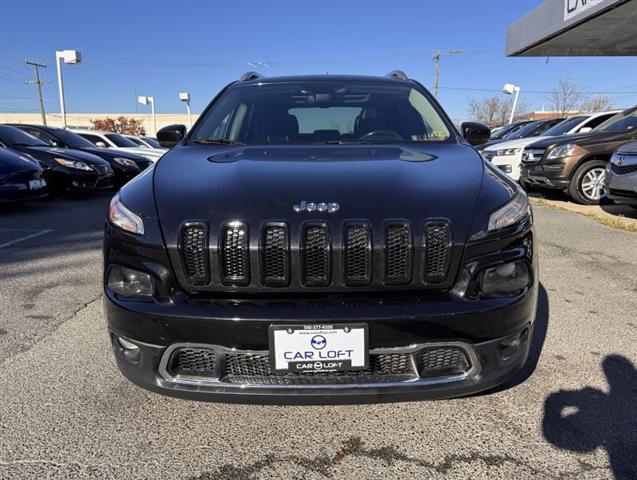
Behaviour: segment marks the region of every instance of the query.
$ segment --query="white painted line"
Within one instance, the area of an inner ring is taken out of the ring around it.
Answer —
[[[44,235],[52,232],[55,230],[50,229],[46,229],[32,234],[17,238],[2,244],[0,244],[0,248],[4,248],[15,244],[24,241]]]

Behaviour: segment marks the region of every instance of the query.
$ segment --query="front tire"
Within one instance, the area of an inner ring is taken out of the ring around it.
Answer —
[[[592,160],[585,163],[578,167],[570,182],[568,192],[572,199],[578,203],[586,205],[598,205],[607,193],[607,188],[605,184],[606,166],[606,162],[601,160]]]

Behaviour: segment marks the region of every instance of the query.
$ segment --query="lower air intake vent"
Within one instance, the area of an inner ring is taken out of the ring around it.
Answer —
[[[326,286],[330,284],[331,268],[331,251],[328,230],[326,225],[321,224],[319,225],[309,225],[305,227],[303,238],[303,260],[304,282],[306,286]]]
[[[216,356],[214,352],[210,350],[201,348],[180,348],[172,354],[169,363],[169,369],[172,375],[187,376],[214,376],[216,367]]]
[[[463,349],[458,347],[444,346],[446,347],[429,347],[422,350],[418,353],[418,358],[417,363],[421,369],[420,374],[424,377],[443,376],[459,374],[465,373],[470,367],[469,361]]]
[[[224,284],[239,285],[244,285],[249,283],[249,243],[248,226],[240,222],[231,222],[222,228],[221,245],[221,254],[220,258],[221,262],[222,281]]]
[[[385,236],[386,247],[385,256],[385,281],[389,284],[403,284],[411,282],[412,264],[412,242],[411,229],[409,224],[403,223],[391,224],[386,227]]]
[[[345,227],[344,244],[344,277],[345,284],[354,286],[357,285],[361,286],[368,285],[371,280],[371,233],[369,224],[365,223],[350,223]]]
[[[262,279],[265,286],[285,286],[289,285],[290,259],[288,230],[286,224],[268,224],[263,228],[262,253]]]
[[[444,281],[446,277],[450,258],[451,236],[450,225],[445,222],[432,222],[425,225],[425,247],[424,278],[426,283],[438,283]]]
[[[206,224],[198,222],[188,222],[182,227],[181,238],[181,246],[182,258],[184,269],[188,282],[194,285],[205,285],[209,283],[210,279],[210,273],[208,253],[208,233]]]

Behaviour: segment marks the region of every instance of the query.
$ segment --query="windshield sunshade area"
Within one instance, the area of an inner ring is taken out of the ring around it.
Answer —
[[[451,138],[451,130],[424,93],[408,84],[403,85],[340,81],[317,81],[305,83],[252,84],[230,87],[207,113],[190,138],[193,143],[232,143],[248,145],[286,144],[389,143],[444,142]]]

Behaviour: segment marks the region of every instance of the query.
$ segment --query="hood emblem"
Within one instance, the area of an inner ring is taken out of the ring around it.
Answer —
[[[617,164],[618,166],[622,166],[624,163],[624,156],[619,156]]]
[[[299,212],[315,212],[313,211],[333,213],[336,212],[341,208],[339,204],[335,202],[318,202],[318,203],[301,200],[298,205],[293,205],[293,210],[298,213]]]

